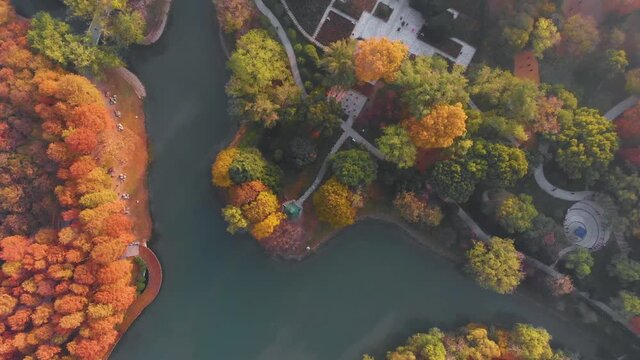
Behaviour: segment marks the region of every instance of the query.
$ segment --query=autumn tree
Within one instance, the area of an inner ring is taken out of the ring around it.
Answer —
[[[319,219],[328,223],[332,226],[336,228],[347,226],[355,223],[356,211],[356,207],[354,206],[355,194],[350,191],[348,187],[344,185],[334,178],[331,178],[316,191],[313,196],[313,204]]]
[[[382,136],[376,139],[376,143],[380,151],[385,157],[385,159],[396,164],[400,168],[408,168],[414,166],[417,154],[417,149],[407,131],[403,127],[396,125],[384,127]]]
[[[223,30],[228,34],[241,29],[251,18],[253,14],[252,6],[248,0],[221,0],[219,1],[214,1],[218,20]]]
[[[352,187],[356,187],[360,185],[368,185],[376,179],[377,173],[377,164],[367,151],[361,150],[353,149],[337,152],[331,159],[331,168],[334,175],[337,180],[346,185]]]
[[[408,59],[404,61],[396,77],[394,84],[401,89],[401,99],[408,107],[412,115],[417,118],[421,118],[429,114],[434,106],[442,104],[468,103],[469,97],[466,90],[467,80],[463,73],[465,68],[456,65],[450,70],[447,62],[442,58],[434,56],[419,56],[412,60]]]
[[[388,82],[394,81],[396,75],[402,63],[408,54],[408,47],[400,41],[392,41],[386,38],[369,38],[358,43],[354,56],[355,72],[358,80],[368,82],[383,79]]]
[[[229,205],[222,209],[222,212],[224,219],[228,224],[227,230],[229,233],[234,234],[239,231],[243,230],[247,228],[249,224],[247,220],[244,216],[240,208],[233,206]]]
[[[512,240],[493,237],[488,243],[480,242],[476,242],[473,248],[467,252],[468,263],[470,271],[472,272],[481,286],[491,289],[499,293],[504,294],[513,292],[523,278],[522,265],[522,256],[515,248]]]
[[[348,89],[355,85],[356,81],[354,58],[356,47],[356,41],[351,39],[342,39],[330,44],[324,55],[319,63],[320,67],[328,74],[323,79],[323,84],[328,87],[337,86],[341,88]]]
[[[549,333],[543,328],[538,328],[525,324],[517,324],[511,333],[511,338],[517,353],[523,359],[532,360],[536,359],[545,360],[550,360],[554,359],[554,354],[549,344],[551,337]]]
[[[497,209],[496,212],[496,217],[499,224],[510,234],[525,232],[531,230],[533,225],[532,221],[538,214],[538,213],[532,201],[532,197],[525,194],[520,194],[519,196],[511,195],[504,199]]]
[[[403,126],[407,131],[416,146],[420,148],[442,148],[451,146],[454,139],[464,134],[466,130],[465,122],[467,117],[460,103],[453,105],[438,105],[434,107],[430,113],[420,120],[413,118],[403,122]]]
[[[566,275],[562,275],[557,277],[551,277],[547,278],[546,283],[549,288],[551,292],[554,296],[560,296],[569,294],[574,291],[574,287],[570,277]]]
[[[640,105],[637,105],[624,112],[615,122],[616,127],[618,136],[624,143],[629,144],[633,144],[640,143]]]
[[[562,32],[562,38],[565,45],[570,54],[576,57],[581,57],[594,51],[600,40],[600,35],[596,21],[591,17],[577,14],[568,18],[564,25]]]
[[[590,184],[597,180],[606,171],[618,148],[618,138],[612,123],[606,119],[595,109],[582,108],[575,111],[574,115],[563,117],[560,121],[562,131],[555,135],[554,140],[557,149],[555,159],[562,170],[572,179],[583,179]]]
[[[222,187],[230,187],[233,183],[229,175],[229,169],[237,154],[238,154],[238,150],[235,148],[227,148],[219,152],[212,166],[211,171],[212,177],[212,181],[215,186]]]

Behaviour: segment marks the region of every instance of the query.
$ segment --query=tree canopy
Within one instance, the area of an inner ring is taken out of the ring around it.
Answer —
[[[602,116],[596,109],[580,108],[571,116],[561,117],[560,122],[562,130],[553,138],[556,148],[556,154],[555,159],[561,169],[572,179],[584,179],[589,185],[600,178],[601,174],[607,171],[608,165],[612,161],[619,146],[619,141],[613,124]]]
[[[336,178],[331,178],[316,191],[313,196],[313,204],[319,219],[328,223],[332,226],[336,228],[347,226],[354,223],[356,215],[356,207],[354,206],[355,194],[349,190],[349,188],[341,183]]]
[[[376,179],[377,175],[377,164],[367,151],[355,149],[337,152],[331,159],[331,168],[336,179],[347,186],[354,187],[361,185],[368,185]]]
[[[245,119],[262,123],[266,127],[274,126],[280,118],[280,111],[295,101],[299,95],[299,90],[295,85],[281,44],[270,37],[266,31],[254,28],[238,39],[235,50],[229,59],[228,66],[233,74],[226,86],[227,93],[231,98],[230,102],[232,113]]]
[[[419,56],[412,60],[408,59],[404,61],[397,75],[394,83],[401,89],[401,99],[407,106],[412,115],[417,118],[421,118],[429,114],[433,106],[440,104],[452,105],[458,103],[466,104],[470,99],[466,90],[467,80],[463,73],[465,68],[455,65],[450,71],[447,61],[437,56]]]
[[[218,0],[214,2],[216,9],[216,14],[219,22],[223,30],[228,34],[241,29],[245,24],[253,16],[253,11],[251,3],[247,0]]]
[[[499,223],[505,230],[511,234],[516,233],[522,233],[531,230],[533,226],[533,220],[539,214],[533,204],[531,195],[521,194],[519,196],[511,195],[506,198],[499,206],[496,212],[496,217]]]
[[[417,149],[407,131],[403,127],[396,125],[384,127],[382,136],[376,139],[376,143],[381,153],[385,155],[386,160],[392,162],[398,166],[398,168],[408,168],[414,166],[417,154]]]
[[[356,82],[354,59],[357,41],[350,39],[343,39],[330,44],[319,64],[324,69],[327,74],[323,80],[324,85],[328,87],[337,86],[347,89],[351,88]]]
[[[369,38],[358,43],[356,49],[354,59],[356,76],[358,80],[367,82],[372,81],[376,81],[382,78],[386,81],[390,82],[394,81],[396,74],[400,68],[401,64],[408,55],[408,48],[402,41],[392,41],[386,38]]]
[[[566,47],[570,54],[576,57],[581,57],[595,50],[600,40],[600,34],[595,20],[591,17],[577,14],[569,17],[565,23],[561,35]]]
[[[429,114],[419,120],[414,118],[404,121],[402,124],[409,134],[414,144],[420,148],[443,148],[451,146],[455,138],[461,136],[465,133],[467,116],[464,111],[461,103],[453,105],[436,105]]]
[[[482,286],[502,294],[510,293],[514,291],[524,276],[522,269],[522,257],[515,248],[512,240],[493,237],[488,243],[480,242],[476,242],[474,246],[467,254],[469,267],[470,271],[474,274],[478,283]]]

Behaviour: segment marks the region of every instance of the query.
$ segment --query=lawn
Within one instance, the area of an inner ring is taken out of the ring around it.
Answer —
[[[302,28],[310,34],[313,34],[321,19],[326,9],[332,1],[330,0],[315,0],[311,1],[307,0],[285,0],[289,8],[295,16]]]
[[[324,45],[328,45],[336,41],[350,37],[355,26],[352,22],[331,10],[321,29],[316,37],[317,40]]]

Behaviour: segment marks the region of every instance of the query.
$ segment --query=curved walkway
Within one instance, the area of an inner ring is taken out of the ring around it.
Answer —
[[[297,85],[301,90],[302,94],[306,97],[307,95],[298,67],[296,56],[291,43],[285,31],[274,14],[271,11],[263,2],[262,0],[254,0],[255,3],[259,11],[268,18],[274,28],[275,28],[279,38],[284,47],[288,57],[294,79]]]
[[[543,165],[541,162],[536,168],[534,173],[534,177],[539,187],[548,194],[552,197],[568,201],[572,201],[577,202],[594,196],[596,192],[590,191],[572,191],[561,189],[555,186],[548,181],[544,174]]]
[[[112,346],[107,353],[105,359],[109,358],[113,350],[117,345],[122,336],[128,329],[131,325],[141,314],[146,307],[153,302],[159,293],[161,287],[163,275],[161,265],[154,252],[146,246],[139,246],[139,255],[144,261],[147,266],[148,276],[149,278],[144,292],[138,296],[132,305],[128,309],[121,324],[118,327],[118,336]]]
[[[137,96],[141,99],[146,97],[146,91],[145,87],[138,77],[128,69],[124,67],[119,67],[113,70],[122,77],[133,89]]]

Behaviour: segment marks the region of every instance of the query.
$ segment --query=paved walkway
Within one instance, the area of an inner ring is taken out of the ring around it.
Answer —
[[[329,13],[332,9],[333,5],[336,0],[331,0],[330,4],[328,5],[323,14],[313,34],[313,38],[316,38],[327,17]]]
[[[462,221],[469,227],[473,234],[476,239],[487,242],[492,236],[488,234],[483,230],[480,227],[459,205],[457,214]]]
[[[263,2],[262,0],[254,0],[255,3],[259,11],[268,18],[272,25],[276,30],[279,38],[284,47],[288,57],[294,79],[304,97],[308,96],[307,95],[298,67],[296,56],[291,43],[285,31],[274,14],[271,11]]]
[[[102,23],[103,25],[103,20],[109,17],[111,13],[112,9],[109,5],[103,10],[97,9],[87,30],[87,33],[91,36],[93,45],[96,46],[98,45],[103,32]]]
[[[596,193],[592,191],[572,191],[561,189],[555,186],[548,181],[544,174],[543,165],[541,162],[536,168],[534,173],[534,177],[539,187],[544,191],[551,196],[562,200],[578,202],[594,196]]]
[[[295,201],[295,204],[301,208],[302,208],[304,203],[308,198],[316,189],[320,184],[326,173],[328,166],[328,164],[332,156],[338,151],[349,136],[348,132],[343,132],[331,149],[329,153],[325,158],[322,165],[313,182],[309,188],[305,192],[302,196]]]
[[[605,112],[604,117],[611,121],[615,120],[617,118],[621,115],[627,110],[636,105],[640,100],[638,96],[633,95],[622,101],[616,105],[606,113]]]

